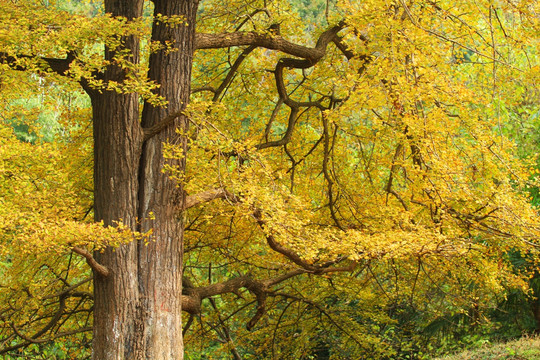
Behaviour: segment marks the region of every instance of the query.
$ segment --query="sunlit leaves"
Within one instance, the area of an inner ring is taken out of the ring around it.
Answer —
[[[530,32],[534,30],[534,3],[480,2],[473,3],[425,2],[340,1],[337,8],[330,7],[329,19],[343,17],[348,25],[340,34],[346,47],[357,55],[349,59],[331,45],[323,62],[305,71],[286,69],[286,87],[291,98],[297,101],[314,101],[322,98],[323,111],[314,107],[301,113],[295,125],[293,138],[286,146],[256,150],[257,145],[282,138],[287,128],[290,108],[278,103],[272,70],[281,55],[266,51],[246,59],[216,106],[200,101],[193,108],[193,142],[187,155],[188,172],[184,180],[189,194],[224,186],[243,200],[209,205],[188,214],[194,234],[186,237],[197,260],[221,246],[227,269],[244,269],[243,261],[266,265],[262,273],[275,271],[273,265],[285,258],[262,249],[268,236],[301,255],[308,263],[320,263],[343,256],[370,267],[358,275],[374,293],[386,292],[391,301],[411,301],[411,306],[439,293],[424,309],[434,314],[450,306],[456,309],[468,306],[472,297],[487,304],[506,287],[525,287],[524,277],[516,276],[504,258],[509,251],[534,252],[540,229],[536,213],[521,190],[530,184],[530,169],[534,162],[521,162],[505,125],[513,120],[502,103],[520,101],[524,83],[533,91],[531,79],[538,65],[537,42]],[[217,87],[240,52],[229,50],[216,60],[216,52],[201,55],[194,82],[201,88],[193,100],[207,99],[204,86]],[[265,220],[262,230],[252,219],[253,209],[261,209]],[[329,173],[323,174],[325,162]],[[325,289],[317,293],[324,298]]]
[[[231,196],[189,210],[185,216],[186,275],[197,287],[245,274],[266,280],[296,270],[299,275],[271,289],[267,315],[249,335],[239,330],[253,314],[252,295],[246,290],[224,296],[187,334],[188,344],[197,344],[213,328],[223,343],[219,351],[230,351],[236,346],[254,358],[312,356],[308,344],[316,344],[318,335],[347,359],[366,355],[394,356],[397,350],[388,345],[398,332],[395,319],[409,308],[422,313],[418,322],[424,324],[448,310],[460,315],[469,304],[485,308],[507,287],[524,287],[528,274],[513,274],[507,255],[511,251],[535,256],[540,224],[522,189],[535,185],[530,179],[535,160],[520,161],[512,137],[522,130],[514,121],[526,124],[529,133],[538,123],[538,5],[533,1],[367,1],[308,2],[303,1],[202,1],[197,26],[199,32],[253,31],[312,47],[327,28],[343,20],[343,31],[327,46],[325,57],[312,67],[283,69],[287,100],[276,91],[276,64],[285,55],[262,48],[247,52],[242,48],[198,51],[195,55],[192,102],[186,113],[189,119],[188,149],[165,143],[167,165],[162,169],[191,195],[211,189],[226,189]],[[60,118],[59,142],[29,144],[16,140],[8,127],[1,128],[0,187],[4,196],[0,200],[0,255],[16,269],[38,268],[47,256],[64,256],[75,245],[98,248],[140,238],[120,226],[109,229],[87,221],[91,206],[90,143],[75,135],[88,136],[88,113],[82,105],[68,111],[65,104],[46,97],[47,107],[58,107],[54,114]],[[36,78],[23,77],[8,68],[16,66],[37,73],[47,85],[66,81],[50,73],[42,57],[72,58],[67,76],[101,92],[136,93],[159,107],[167,104],[153,93],[158,86],[147,81],[146,56],[153,51],[178,51],[174,44],[147,42],[151,21],[186,26],[183,17],[129,20],[96,14],[92,17],[20,2],[0,14],[0,52],[13,55],[15,63],[2,65],[5,120],[31,122],[40,116],[38,109],[13,102]],[[9,280],[44,292],[51,291],[51,275],[41,270]],[[119,49],[128,37],[143,39],[140,61],[132,61],[136,55]],[[333,275],[315,271],[313,267],[349,265]],[[118,69],[123,76],[106,80],[99,73],[107,67]],[[275,249],[277,244],[298,255],[296,262]],[[236,329],[235,342],[225,336],[225,323]],[[242,55],[242,62],[222,88],[223,81]],[[187,160],[187,171],[169,164]],[[15,253],[26,257],[15,262]],[[64,266],[65,256],[55,266]]]

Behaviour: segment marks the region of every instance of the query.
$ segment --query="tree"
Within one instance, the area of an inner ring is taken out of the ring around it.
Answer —
[[[512,145],[498,129],[497,122],[505,121],[495,105],[504,94],[500,84],[523,69],[530,76],[539,76],[533,64],[521,64],[500,49],[538,51],[527,39],[527,31],[536,31],[535,3],[478,4],[483,19],[476,18],[472,6],[422,1],[411,5],[401,1],[327,4],[325,26],[318,24],[313,35],[301,32],[306,28],[287,3],[230,1],[226,4],[185,0],[154,0],[150,35],[146,27],[143,1],[105,0],[105,15],[91,18],[32,2],[18,2],[4,12],[1,22],[11,27],[1,40],[1,58],[4,72],[32,72],[58,82],[77,81],[91,99],[93,134],[93,215],[105,228],[64,219],[27,240],[31,244],[51,238],[46,231],[60,235],[58,251],[71,250],[86,259],[93,271],[93,355],[95,359],[179,359],[183,357],[181,309],[194,315],[201,312],[202,300],[247,289],[258,303],[247,324],[251,330],[269,310],[268,297],[309,305],[324,315],[324,306],[294,293],[275,289],[299,277],[358,272],[359,281],[411,298],[433,291],[433,278],[441,277],[449,287],[459,289],[468,270],[478,275],[476,297],[504,282],[523,283],[512,275],[502,255],[509,249],[528,252],[539,234],[536,214],[519,190],[528,178],[528,165],[516,162]],[[225,272],[208,285],[182,277],[185,229],[202,232],[196,242],[189,238],[187,260],[197,252],[211,258],[210,250],[222,250],[223,259],[234,257],[226,249],[238,249],[231,239],[251,244],[247,252],[263,270],[249,273],[241,262],[252,262],[245,257],[236,258],[237,277]],[[59,324],[55,323],[27,336],[11,327],[23,344],[31,343]],[[75,287],[69,286],[57,295],[61,314]],[[368,334],[367,315],[349,324]],[[196,207],[216,199],[226,200],[207,204],[202,214],[190,213]],[[193,55],[203,52],[192,77]],[[221,330],[226,343],[232,342],[225,324]],[[381,351],[385,347],[373,339],[368,345]],[[6,230],[12,238],[18,235],[16,225]],[[148,57],[141,57],[141,43],[148,48]],[[471,73],[483,80],[468,84]],[[401,269],[394,282],[389,272]],[[28,225],[31,234],[40,221]],[[348,296],[354,290],[339,285]],[[69,236],[58,229],[75,229]],[[456,275],[448,263],[461,268]],[[99,246],[92,256],[90,246]]]

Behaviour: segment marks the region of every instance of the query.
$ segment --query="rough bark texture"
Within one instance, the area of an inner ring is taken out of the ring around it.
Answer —
[[[174,27],[163,23],[154,23],[152,37],[154,41],[172,41],[177,51],[168,52],[158,51],[150,56],[149,77],[161,85],[158,91],[168,102],[167,108],[157,108],[145,103],[142,121],[139,122],[138,94],[120,94],[106,91],[102,93],[88,90],[92,99],[94,123],[94,142],[95,220],[113,227],[118,220],[134,230],[153,231],[149,243],[133,242],[116,249],[107,249],[102,253],[95,254],[95,259],[110,271],[107,277],[95,274],[94,286],[95,292],[93,358],[97,360],[144,359],[183,359],[181,316],[182,243],[183,227],[180,214],[183,207],[183,190],[163,173],[163,142],[172,142],[185,147],[185,139],[176,133],[176,128],[187,129],[187,120],[181,115],[150,138],[144,138],[143,128],[155,126],[172,113],[183,110],[189,101],[191,70],[197,2],[189,0],[155,0],[155,12],[168,16],[184,15],[188,26],[183,25]],[[113,15],[134,18],[142,15],[142,0],[129,1],[107,0],[105,10]],[[122,80],[122,70],[112,65],[103,74],[104,80]],[[126,37],[124,44],[133,54],[132,61],[138,62],[138,40]],[[185,161],[177,161],[177,166],[185,167]],[[113,54],[106,51],[106,57],[111,60]]]
[[[140,207],[141,231],[153,230],[152,242],[139,248],[139,285],[142,294],[142,308],[151,314],[145,314],[145,340],[147,344],[145,358],[150,359],[181,359],[183,352],[181,314],[182,258],[183,224],[181,216],[184,199],[182,187],[161,171],[166,160],[163,156],[163,143],[170,142],[182,147],[186,154],[186,140],[176,132],[187,130],[187,119],[182,114],[169,125],[144,143],[140,180]],[[167,108],[161,108],[146,104],[143,110],[142,124],[144,128],[150,128],[167,119],[168,115],[182,111],[189,101],[195,22],[197,2],[188,0],[183,1],[155,0],[155,14],[174,15],[184,15],[188,26],[183,24],[173,27],[162,22],[153,24],[152,40],[159,42],[170,41],[178,51],[161,51],[151,54],[149,61],[149,78],[162,85],[157,92],[168,101]],[[176,160],[174,164],[182,170],[185,166],[185,160]],[[149,212],[153,212],[154,220],[150,219]]]
[[[138,166],[140,145],[135,143],[142,138],[138,124],[132,122],[138,120],[137,97],[110,93],[105,93],[93,98],[93,103],[95,151],[94,160],[95,201],[94,206],[96,221],[103,221],[106,226],[114,226],[116,221],[121,221],[135,230],[137,216]],[[113,359],[110,355],[126,353],[126,360],[135,348],[132,338],[136,328],[138,295],[137,282],[137,243],[131,243],[116,249],[107,249],[102,253],[95,254],[96,261],[109,269],[109,275],[105,278],[96,273],[94,279],[94,359]]]
[[[92,93],[94,136],[94,209],[96,221],[103,221],[106,226],[114,226],[116,221],[121,221],[135,231],[137,219],[138,167],[142,134],[138,121],[138,98],[136,94],[118,94],[114,92]],[[116,249],[107,249],[102,253],[95,254],[96,260],[109,269],[110,274],[106,278],[98,274],[94,275],[94,359],[134,359],[138,346],[135,336],[138,325],[137,253],[137,243],[131,243]],[[118,69],[110,68],[105,75],[105,78],[118,76]]]

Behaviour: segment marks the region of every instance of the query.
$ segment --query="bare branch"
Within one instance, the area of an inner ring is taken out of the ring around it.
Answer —
[[[204,86],[202,87],[194,88],[191,90],[191,94],[193,94],[201,92],[206,91],[214,93],[216,93],[217,90],[214,88],[210,86]]]
[[[13,322],[10,326],[13,330],[15,334],[24,340],[28,343],[43,343],[49,341],[44,339],[39,339],[40,336],[44,334],[55,326],[58,322],[63,314],[65,308],[65,304],[66,296],[59,296],[59,304],[58,309],[54,315],[51,319],[43,328],[38,331],[33,335],[29,337],[21,333]]]
[[[524,71],[504,61],[502,61],[492,56],[483,53],[473,48],[448,37],[443,34],[422,26],[419,23],[413,16],[409,8],[404,0],[399,0],[404,9],[405,13],[414,26],[422,30],[443,40],[451,43],[478,55],[479,56],[490,60],[494,62],[502,64],[518,71]]]
[[[329,168],[330,152],[331,154],[330,145],[330,140],[329,127],[328,120],[324,112],[322,116],[324,143],[323,142],[324,147],[322,169],[327,185],[328,204],[330,211],[331,216],[335,223],[337,227],[343,231],[345,230],[337,216],[336,205],[337,200],[334,196],[333,188],[335,184],[334,178],[331,175]],[[334,143],[335,139],[335,131],[332,137],[332,148]]]
[[[321,270],[329,266],[328,264],[316,265],[311,264],[302,259],[296,252],[279,244],[273,235],[266,235],[267,242],[271,249],[283,255],[296,264],[308,271],[317,274],[321,273]],[[227,199],[235,203],[242,201],[235,195],[222,188],[212,189],[195,195],[187,196],[185,201],[184,210],[195,206],[218,198]],[[253,217],[259,226],[264,229],[266,223],[263,217],[263,212],[259,209],[255,209],[252,214]],[[187,306],[190,306],[187,299]]]
[[[43,343],[49,342],[62,337],[76,334],[84,332],[89,332],[93,330],[91,326],[82,328],[61,332],[56,333],[53,337],[46,339],[29,341],[30,339],[26,340],[22,343],[5,348],[0,350],[0,355],[10,353],[8,352],[14,351],[36,342]]]
[[[342,326],[341,326],[340,322],[336,321],[326,309],[315,302],[303,297],[294,296],[287,294],[281,293],[277,293],[273,296],[279,296],[297,301],[302,302],[316,309],[322,314],[329,319],[330,322],[344,334],[345,334],[349,337],[355,342],[361,346],[363,346],[363,342],[356,338],[352,333],[348,331]]]
[[[270,140],[268,140],[270,133],[272,125],[283,103],[283,99],[279,98],[276,104],[268,122],[265,129],[264,136],[265,141],[267,142]]]

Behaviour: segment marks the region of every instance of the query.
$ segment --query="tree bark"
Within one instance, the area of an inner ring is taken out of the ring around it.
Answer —
[[[103,221],[105,226],[114,226],[116,221],[121,221],[132,229],[136,230],[137,217],[138,163],[140,156],[140,144],[136,144],[142,137],[138,122],[138,100],[136,95],[123,95],[109,92],[94,96],[92,100],[94,123],[94,208],[96,221]],[[94,272],[94,338],[93,343],[94,359],[122,359],[137,358],[133,355],[137,350],[138,342],[135,338],[140,326],[137,322],[139,318],[139,299],[137,267],[137,244],[133,242],[114,249],[109,247],[102,253],[95,253],[95,260],[109,270],[109,276],[104,277]]]
[[[88,90],[92,101],[94,142],[94,216],[96,221],[103,221],[105,226],[113,226],[119,221],[136,231],[138,200],[138,169],[141,152],[142,132],[139,122],[138,94],[120,94],[113,91],[104,91]],[[95,253],[95,260],[109,270],[109,276],[104,277],[94,271],[94,320],[93,359],[136,359],[136,353],[140,353],[140,341],[137,334],[141,326],[139,322],[139,294],[137,282],[137,243],[129,243],[116,249],[108,248],[102,253]],[[115,16],[123,16],[129,18],[139,17],[142,13],[142,0],[132,2],[112,1],[105,1],[105,10]],[[138,62],[139,50],[138,40],[132,38],[123,39],[125,48],[130,50],[133,62]],[[116,66],[108,66],[103,75],[103,81],[122,79],[123,70]],[[105,58],[110,61],[115,54],[106,49]]]
[[[164,159],[163,144],[168,142],[182,148],[185,155],[187,150],[186,138],[177,132],[183,133],[188,130],[188,122],[185,115],[180,115],[156,135],[146,140],[143,146],[140,180],[141,189],[139,193],[140,208],[141,232],[152,230],[152,238],[148,245],[139,248],[139,286],[143,294],[142,303],[145,310],[145,340],[147,344],[145,358],[150,359],[182,359],[183,353],[181,313],[183,235],[183,221],[182,216],[185,198],[182,184],[177,183],[162,171],[166,161],[181,170],[185,169],[185,159],[168,160]],[[166,99],[168,103],[166,108],[145,104],[142,117],[143,128],[151,128],[166,120],[170,114],[178,113],[184,110],[189,100],[197,2],[192,0],[175,1],[165,0],[154,0],[154,13],[168,16],[181,15],[185,17],[185,23],[175,26],[168,25],[162,21],[153,23],[152,41],[163,43],[168,42],[175,48],[171,51],[158,51],[150,55],[149,64],[149,78],[159,84],[158,94]]]
[[[184,109],[189,99],[197,0],[154,0],[155,12],[166,16],[180,15],[185,17],[186,24],[173,26],[164,22],[153,22],[152,41],[171,42],[176,50],[151,53],[149,64],[149,77],[160,85],[158,93],[169,102],[165,108],[144,104],[141,122],[139,116],[138,95],[103,91],[88,90],[92,100],[94,124],[94,172],[95,220],[104,222],[105,226],[115,226],[116,222],[121,222],[134,230],[151,233],[150,239],[135,241],[115,249],[107,248],[104,252],[95,254],[95,259],[110,271],[106,277],[96,273],[94,277],[94,327],[93,358],[97,360],[183,359],[181,315],[182,243],[183,235],[182,212],[184,200],[182,185],[174,182],[162,171],[165,160],[163,156],[163,142],[171,142],[186,149],[186,140],[175,129],[187,130],[187,120],[182,114],[152,137],[145,139],[143,128],[155,127],[169,115]],[[105,10],[115,16],[123,16],[131,19],[142,15],[142,0],[127,1],[105,0]],[[123,38],[124,47],[131,51],[131,61],[138,62],[139,47],[137,38]],[[104,80],[121,80],[124,75],[121,69],[111,64],[103,74]],[[185,168],[185,160],[174,160],[176,167]],[[106,50],[106,58],[111,61],[113,54]]]

